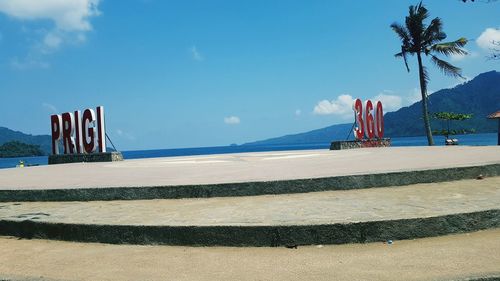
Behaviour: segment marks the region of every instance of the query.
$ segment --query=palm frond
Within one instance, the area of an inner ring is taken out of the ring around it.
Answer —
[[[424,32],[422,37],[423,41],[423,46],[428,46],[440,41],[444,40],[446,38],[446,34],[442,31],[442,22],[440,18],[436,17],[431,22]]]
[[[401,50],[403,50],[399,53],[395,54],[396,59],[397,58],[402,57],[404,61],[407,71],[410,72],[410,71],[407,60],[407,56],[408,52],[406,50],[405,46],[401,46]]]
[[[431,35],[438,34],[442,32],[442,27],[443,25],[441,19],[438,17],[437,17],[433,19],[424,32],[425,37],[431,36]],[[425,39],[427,38],[423,38]]]
[[[409,44],[410,42],[410,35],[405,27],[398,23],[394,23],[389,26],[393,29],[393,30],[399,37],[403,43],[403,45]]]
[[[419,17],[422,21],[428,17],[428,11],[427,9],[423,4],[421,0],[416,6],[411,5],[409,8],[409,15],[411,16],[413,15]]]
[[[452,42],[440,43],[432,45],[430,48],[431,51],[437,52],[442,54],[448,56],[452,54],[461,55],[466,55],[468,54],[466,50],[462,49],[462,47],[466,45],[468,41],[466,38],[461,38],[457,40]]]
[[[428,11],[421,2],[416,6],[410,6],[409,15],[406,17],[405,22],[406,27],[412,39],[413,43],[413,51],[417,52],[421,47],[422,40],[423,34],[426,28],[424,22],[424,21],[428,16]]]
[[[422,1],[421,0],[417,7],[417,12],[420,17],[421,17],[422,21],[426,19],[429,15],[427,8],[423,5]]]
[[[447,62],[438,58],[437,56],[431,55],[431,59],[442,72],[446,75],[454,77],[459,77],[464,78],[461,74],[461,69],[455,66],[454,66]]]
[[[401,46],[401,52],[398,53],[394,55],[397,58],[403,58],[403,59],[405,63],[406,69],[409,73],[410,71],[410,67],[408,65],[408,50],[406,46],[402,45]],[[414,55],[411,53],[410,53],[410,54]]]

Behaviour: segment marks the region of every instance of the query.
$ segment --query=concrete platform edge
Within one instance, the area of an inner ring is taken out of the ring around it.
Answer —
[[[440,182],[475,178],[480,174],[486,177],[500,176],[500,163],[485,165],[409,171],[384,173],[376,174],[352,175],[319,178],[259,182],[251,182],[216,184],[198,185],[125,187],[83,188],[18,190],[14,189],[0,190],[0,202],[24,202],[47,201],[96,201],[119,200],[168,199],[193,198],[226,197],[300,193],[324,191],[357,189],[408,185],[412,184]]]
[[[475,231],[500,227],[500,208],[477,212],[453,214],[434,217],[379,221],[361,222],[345,224],[301,225],[282,226],[278,225],[262,226],[167,226],[111,225],[48,223],[30,220],[20,221],[0,220],[0,235],[27,238],[47,239],[84,242],[94,242],[116,244],[128,244],[192,246],[230,246],[243,247],[247,246],[262,247],[274,247],[292,245],[338,244],[371,242],[420,238]]]
[[[88,154],[67,154],[49,155],[48,160],[48,165],[59,164],[73,163],[90,162],[106,162],[123,161],[123,157],[122,153],[117,151],[111,152],[96,153]]]
[[[453,279],[453,281],[500,281],[500,274],[496,273],[494,273],[488,276],[489,275],[487,275],[480,277],[475,277],[460,279]]]

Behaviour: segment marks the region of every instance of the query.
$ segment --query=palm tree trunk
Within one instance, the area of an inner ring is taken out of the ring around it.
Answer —
[[[417,54],[419,70],[420,86],[422,98],[422,105],[424,125],[425,127],[428,143],[429,146],[433,146],[434,144],[433,138],[431,130],[429,116],[428,112],[426,83],[425,78],[420,51]]]

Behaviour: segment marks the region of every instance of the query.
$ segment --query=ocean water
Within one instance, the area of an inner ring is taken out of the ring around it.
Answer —
[[[162,149],[154,150],[145,150],[121,151],[125,159],[131,159],[180,156],[219,154],[249,152],[282,151],[291,150],[329,149],[330,143],[312,143],[311,144],[281,145],[238,146],[203,147],[195,148]],[[453,136],[459,140],[460,145],[497,145],[497,133],[488,133],[486,134],[477,134],[459,135]],[[39,157],[0,158],[0,168],[12,168],[19,164],[19,161],[24,161],[25,165],[31,165],[35,166],[42,165],[47,165],[48,161],[48,156],[41,156]],[[392,146],[423,146],[427,145],[427,140],[425,136],[420,136],[416,137],[404,137],[392,138]],[[440,136],[434,136],[435,145],[444,145],[444,137]]]

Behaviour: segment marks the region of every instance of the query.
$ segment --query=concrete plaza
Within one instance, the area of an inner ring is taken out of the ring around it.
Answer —
[[[454,147],[401,147],[358,149],[341,151],[313,150],[227,154],[180,157],[172,157],[126,160],[122,162],[100,163],[80,163],[6,169],[0,169],[0,190],[13,189],[31,189],[125,187],[186,185],[253,182],[289,180],[367,174],[472,166],[500,163],[500,146],[456,146]]]

